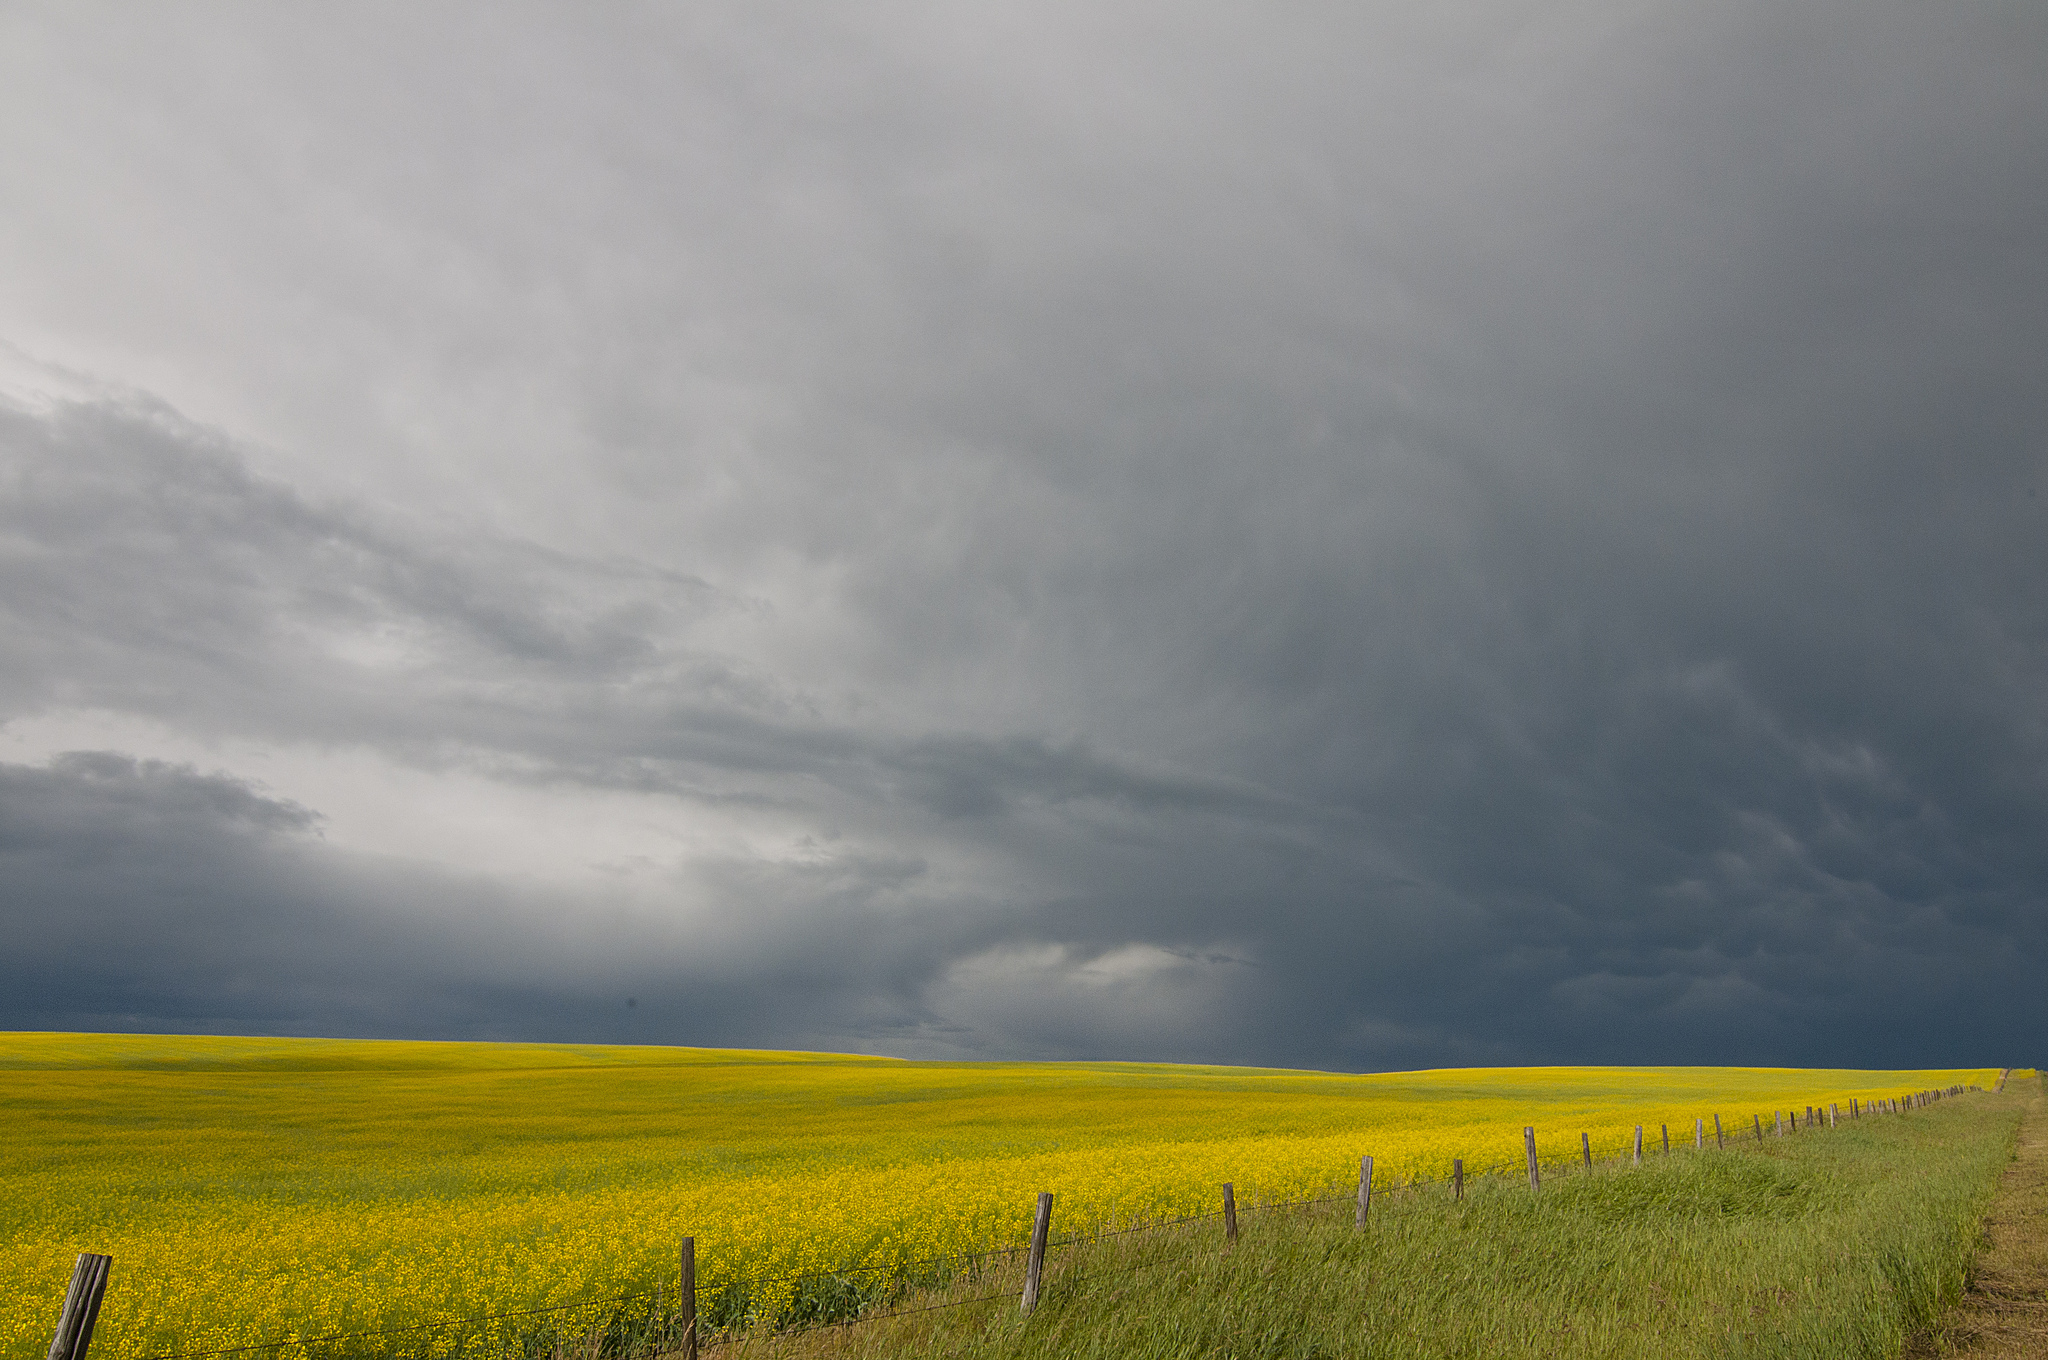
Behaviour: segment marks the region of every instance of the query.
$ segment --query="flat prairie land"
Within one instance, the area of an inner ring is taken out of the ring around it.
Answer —
[[[1666,1125],[1675,1151],[1691,1148],[1696,1119],[1751,1141],[1775,1114],[1996,1080],[1993,1068],[1887,1072],[1784,1069],[1618,1068],[1469,1069],[1374,1075],[1139,1064],[933,1063],[826,1054],[656,1048],[0,1033],[0,1324],[8,1360],[42,1357],[76,1252],[108,1252],[115,1264],[92,1355],[116,1360],[396,1328],[674,1289],[677,1241],[694,1235],[706,1294],[746,1300],[755,1317],[786,1313],[801,1274],[871,1268],[913,1276],[923,1260],[1022,1241],[1037,1191],[1055,1192],[1060,1232],[1085,1232],[1211,1211],[1226,1180],[1247,1207],[1354,1188],[1360,1155],[1374,1155],[1378,1185],[1441,1179],[1460,1156],[1471,1172],[1520,1167],[1525,1124],[1548,1163],[1577,1161],[1584,1132],[1597,1160],[1618,1157],[1640,1123],[1659,1156]],[[461,1332],[472,1354],[512,1342],[524,1320]],[[419,1333],[390,1353],[431,1353],[442,1333]]]
[[[1378,1197],[1362,1230],[1345,1204],[1285,1208],[1245,1218],[1233,1244],[1214,1219],[1079,1243],[1049,1262],[1037,1311],[1023,1317],[1014,1292],[988,1300],[989,1286],[1015,1281],[988,1277],[899,1302],[860,1326],[746,1335],[721,1360],[1510,1360],[1891,1360],[1952,1352],[1928,1347],[1959,1341],[1969,1357],[2043,1356],[2037,1314],[2013,1306],[2025,1256],[2003,1251],[2011,1177],[1991,1213],[1994,1247],[1978,1257],[1985,1209],[2011,1160],[2014,1128],[2036,1082],[2004,1095],[1975,1094],[1763,1143],[1609,1163],[1545,1179],[1542,1186],[1493,1177],[1457,1200],[1444,1185],[1419,1186]]]

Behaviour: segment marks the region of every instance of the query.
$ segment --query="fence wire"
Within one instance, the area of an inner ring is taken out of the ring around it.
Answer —
[[[138,1360],[205,1360],[290,1347],[311,1347],[484,1325],[495,1322],[605,1308],[662,1298],[665,1291],[660,1288],[591,1300],[457,1317],[384,1329],[336,1333],[311,1338],[293,1337],[215,1349],[152,1353]],[[951,1266],[981,1267],[992,1261],[1027,1253],[1028,1247],[1014,1246],[948,1254],[889,1264],[866,1265],[766,1276],[741,1276],[713,1285],[697,1285],[692,1298],[770,1285],[883,1273],[903,1277],[920,1267]],[[722,1327],[697,1342],[699,1351],[733,1344],[752,1336],[789,1337],[1015,1297],[1015,1291],[1005,1292],[783,1328],[763,1331]],[[1156,1233],[1222,1219],[1226,1213],[1218,1210],[1063,1237],[1046,1243],[1048,1252],[1141,1234]],[[1356,1191],[1291,1200],[1254,1202],[1235,1206],[1239,1215],[1356,1202]],[[1894,1109],[1866,1102],[1860,1106],[1861,1115],[1901,1115],[1976,1088],[1956,1090],[1898,1097]],[[1374,1198],[1451,1186],[1452,1178],[1412,1174],[1397,1184],[1374,1184]],[[1511,1160],[1465,1168],[1465,1182],[1516,1177],[1526,1172],[1528,1162]],[[1582,1155],[1537,1160],[1538,1171],[1574,1172],[1586,1164]],[[1167,1262],[1149,1261],[1110,1270],[1111,1275],[1132,1274]],[[1625,1151],[1598,1159],[1609,1166],[1631,1156]],[[1759,1121],[1740,1133],[1745,1140],[1754,1139],[1762,1128]],[[1652,1153],[1646,1138],[1643,1157],[1666,1155],[1668,1148]],[[649,1351],[651,1357],[676,1354],[673,1349]],[[1796,1115],[1788,1132],[1801,1131]],[[1721,1149],[1703,1144],[1693,1151]]]

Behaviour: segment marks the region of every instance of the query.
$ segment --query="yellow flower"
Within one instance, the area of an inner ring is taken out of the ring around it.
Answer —
[[[0,1036],[0,1169],[0,1322],[5,1357],[43,1355],[77,1251],[107,1251],[115,1261],[93,1353],[109,1360],[393,1328],[674,1289],[679,1239],[693,1234],[706,1300],[743,1276],[780,1280],[754,1286],[753,1305],[772,1314],[791,1296],[790,1275],[871,1266],[893,1271],[930,1257],[1021,1242],[1038,1190],[1056,1193],[1056,1226],[1064,1233],[1215,1210],[1221,1181],[1234,1181],[1240,1205],[1351,1191],[1364,1153],[1383,1183],[1447,1176],[1452,1159],[1520,1172],[1523,1125],[1534,1126],[1547,1161],[1577,1156],[1584,1131],[1596,1157],[1621,1156],[1641,1123],[1652,1151],[1668,1123],[1674,1148],[1691,1146],[1695,1117],[1753,1137],[1751,1115],[1848,1102],[1955,1084],[1992,1085],[1993,1070],[1883,1073],[1773,1069],[1482,1069],[1375,1075],[1125,1064],[915,1063],[835,1055],[645,1048],[21,1034]],[[408,1351],[516,1339],[532,1317],[408,1338]],[[315,1353],[297,1343],[275,1352],[286,1360]]]

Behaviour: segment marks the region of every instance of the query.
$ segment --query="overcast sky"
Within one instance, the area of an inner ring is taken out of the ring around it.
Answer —
[[[2048,8],[2010,3],[1110,3],[109,5],[13,0],[0,9],[0,1028],[676,1042],[943,1056],[1163,1059],[1374,1069],[1501,1062],[2007,1064],[2048,1058]]]

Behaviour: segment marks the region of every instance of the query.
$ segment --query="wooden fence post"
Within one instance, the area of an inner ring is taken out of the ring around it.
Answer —
[[[1634,1127],[1633,1150],[1633,1165],[1638,1167],[1642,1164],[1643,1156],[1643,1126],[1639,1125]]]
[[[1039,1192],[1029,1250],[1021,1307],[1025,1314],[1031,1313],[1037,1305],[1054,1195],[1049,1192]]]
[[[1238,1238],[1238,1230],[1233,1183],[1223,1183],[1223,1210],[1227,1244],[1234,1245]]]
[[[1355,1225],[1357,1229],[1362,1230],[1366,1227],[1371,1203],[1372,1189],[1373,1157],[1368,1155],[1361,1158],[1358,1197]]]
[[[1783,1112],[1774,1110],[1774,1136],[1782,1138],[1785,1132],[1784,1127]]]
[[[1462,1158],[1454,1159],[1453,1168],[1454,1201],[1462,1201],[1464,1174]]]
[[[1696,1117],[1695,1126],[1695,1151],[1703,1151],[1704,1145],[1704,1120]]]
[[[1716,1134],[1717,1150],[1725,1150],[1725,1138],[1721,1118],[1717,1112],[1713,1115]]]
[[[694,1235],[681,1238],[679,1261],[678,1320],[683,1328],[682,1353],[686,1360],[696,1360],[698,1348],[696,1305],[696,1264]]]
[[[1590,1150],[1589,1135],[1582,1130],[1582,1156],[1586,1172],[1590,1175],[1593,1169],[1593,1165]]]
[[[1532,1126],[1525,1126],[1524,1133],[1528,1175],[1532,1190],[1540,1188],[1540,1181],[1534,1131]]]
[[[1662,1151],[1664,1155],[1668,1155],[1670,1150],[1670,1144],[1668,1124],[1660,1125],[1662,1142]]]
[[[1760,1146],[1763,1144],[1763,1137],[1760,1124],[1760,1116],[1753,1115],[1753,1124],[1756,1138]]]
[[[78,1256],[48,1354],[48,1360],[84,1360],[105,1292],[112,1258],[107,1255],[83,1253]]]
[[[1828,1125],[1831,1130],[1838,1126],[1838,1105],[1831,1102],[1828,1108]]]

